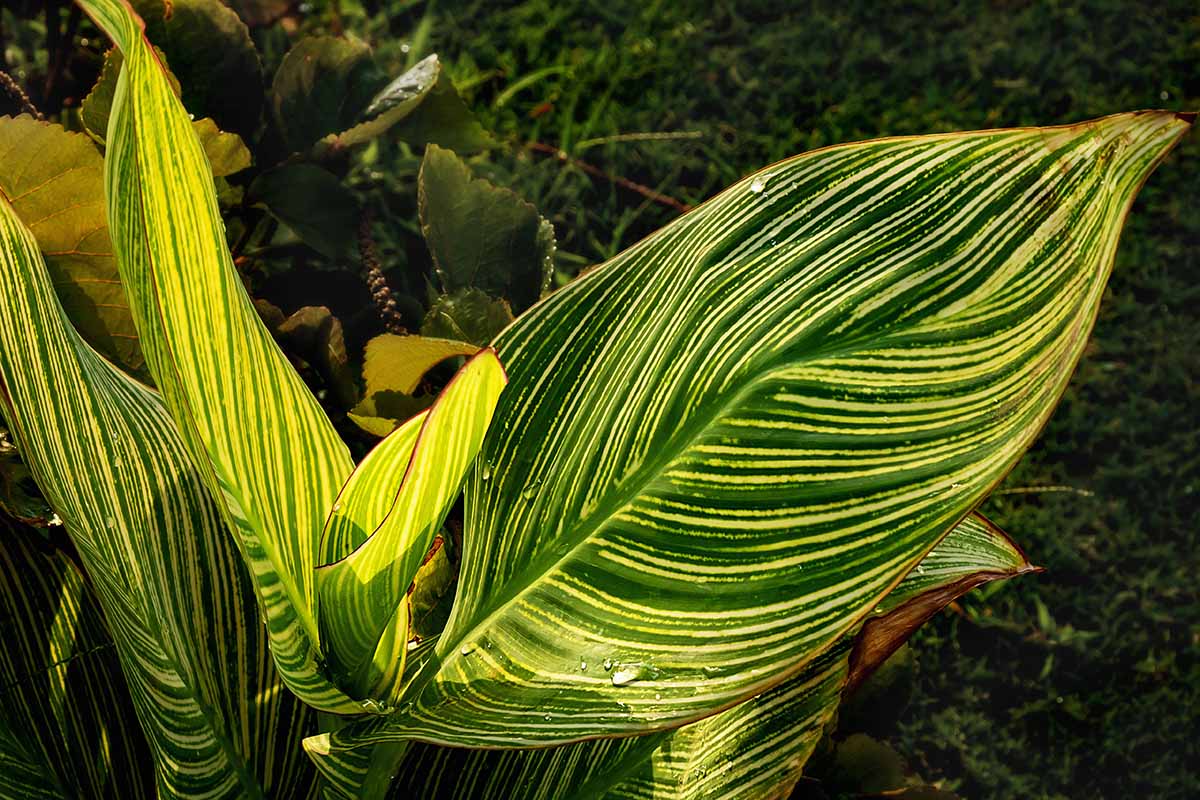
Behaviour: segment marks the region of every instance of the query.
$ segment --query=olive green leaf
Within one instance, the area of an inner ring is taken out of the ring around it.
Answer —
[[[139,379],[149,380],[129,305],[121,285],[109,235],[103,197],[103,159],[88,136],[65,131],[61,126],[22,116],[14,118],[0,117],[0,196],[7,199],[24,224],[33,231],[50,270],[55,290],[72,321],[86,340],[104,356]]]
[[[553,272],[554,237],[552,226],[538,214],[537,209],[510,190],[497,187],[484,179],[473,179],[468,166],[452,152],[431,144],[426,150],[419,174],[419,209],[422,231],[433,258],[436,274],[445,292],[452,293],[461,289],[477,288],[493,296],[506,298],[515,312],[519,313],[533,304],[548,290]]]
[[[444,627],[450,613],[457,584],[457,573],[449,557],[443,540],[439,538],[434,541],[432,551],[415,575],[410,596],[410,623],[412,633],[421,638],[426,638],[437,635]]]
[[[221,131],[211,119],[206,118],[194,121],[193,126],[207,157],[214,177],[226,177],[249,167],[252,162],[250,151],[237,134]]]
[[[363,374],[366,389],[364,399],[348,415],[360,427],[373,435],[386,436],[404,420],[432,405],[433,395],[417,394],[420,381],[431,368],[450,358],[474,354],[479,348],[466,342],[410,335],[383,334],[370,340],[365,347]]]

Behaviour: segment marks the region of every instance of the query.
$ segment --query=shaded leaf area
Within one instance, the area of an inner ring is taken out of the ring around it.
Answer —
[[[105,357],[143,381],[149,380],[129,305],[121,285],[109,235],[104,200],[103,158],[91,140],[83,134],[68,132],[56,124],[40,122],[24,115],[14,118],[0,117],[0,193],[11,205],[24,224],[32,231],[45,258],[59,300],[82,336]]]
[[[451,611],[457,585],[457,571],[449,556],[442,537],[438,537],[435,541],[431,552],[416,573],[409,596],[412,633],[423,639],[435,636],[443,629]]]
[[[153,771],[145,768],[150,761],[150,752],[136,715],[102,611],[84,576],[64,553],[34,541],[38,535],[0,516],[0,640],[5,644],[0,650],[0,796],[15,798],[147,798],[155,795]]]
[[[333,394],[333,400],[341,407],[349,407],[357,402],[359,394],[357,382],[351,369],[341,322],[327,308],[320,306],[304,306],[288,316],[267,301],[261,300],[255,303],[261,318],[280,344],[290,355],[301,358],[318,373],[324,386]]]
[[[337,176],[315,164],[294,163],[281,166],[259,176],[249,188],[251,198],[264,203],[279,220],[289,227],[307,244],[326,257],[336,259],[349,257],[354,252],[359,215],[358,201]]]
[[[44,528],[49,527],[55,515],[38,488],[32,473],[22,460],[10,432],[0,424],[0,513],[26,525]]]
[[[430,145],[423,160],[419,180],[419,210],[423,233],[433,258],[436,275],[444,292],[451,294],[471,287],[508,301],[514,312],[519,313],[534,303],[549,287],[553,267],[554,237],[552,226],[541,217],[534,206],[522,200],[512,191],[497,187],[485,180],[472,178],[469,168],[453,152]]]
[[[211,117],[222,129],[247,137],[255,136],[261,122],[265,100],[265,90],[261,63],[247,29],[234,11],[218,0],[133,0],[132,5],[145,22],[147,39],[163,51],[182,88],[181,98],[185,106],[196,118]]]

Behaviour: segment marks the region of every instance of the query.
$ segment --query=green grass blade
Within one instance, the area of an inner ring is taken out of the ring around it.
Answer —
[[[487,349],[472,357],[448,384],[431,409],[402,426],[379,445],[352,475],[332,512],[322,555],[337,560],[316,570],[321,602],[321,623],[333,675],[355,695],[363,697],[374,688],[373,699],[380,700],[380,687],[390,693],[390,686],[380,681],[380,673],[403,671],[403,660],[396,666],[391,647],[375,652],[381,636],[396,638],[394,623],[403,622],[404,630],[395,643],[402,649],[408,637],[407,590],[460,488],[466,472],[477,456],[507,378],[493,350]],[[398,605],[404,608],[397,620]]]
[[[228,252],[207,161],[187,113],[174,94],[137,18],[121,0],[81,0],[81,5],[125,54],[106,137],[106,188],[114,247],[150,370],[183,437],[238,540],[256,583],[272,639],[272,651],[289,686],[307,702],[324,710],[350,712],[358,708],[321,676],[312,571],[323,522],[339,488],[354,467],[348,452],[317,403],[259,319],[246,294]]]
[[[9,429],[44,495],[65,524],[104,610],[139,718],[154,757],[158,794],[164,797],[280,797],[305,782],[306,765],[294,742],[310,727],[311,713],[284,689],[271,661],[267,633],[258,622],[254,592],[232,539],[159,395],[112,366],[82,341],[59,305],[34,237],[0,196],[0,400]]]
[[[785,161],[746,179],[534,307],[496,340],[511,379],[482,455],[491,466],[489,482],[478,469],[468,485],[463,571],[455,608],[426,674],[412,685],[412,706],[393,719],[393,735],[462,745],[532,746],[681,725],[766,690],[792,675],[858,623],[1006,473],[1038,434],[1064,388],[1094,321],[1125,216],[1143,180],[1189,125],[1168,112],[1143,112],[1074,125],[881,140],[831,147]],[[581,668],[607,660],[621,664],[610,676]],[[732,670],[736,679],[712,680],[704,669]],[[539,710],[513,719],[513,708]]]

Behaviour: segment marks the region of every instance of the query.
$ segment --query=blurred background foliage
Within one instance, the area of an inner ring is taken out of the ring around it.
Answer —
[[[472,171],[532,203],[557,234],[553,281],[557,285],[623,249],[745,174],[781,158],[820,146],[872,137],[1067,122],[1138,108],[1200,109],[1200,9],[1192,0],[1151,3],[994,0],[881,4],[862,0],[814,3],[587,0],[484,1],[380,0],[298,3],[281,0],[231,1],[251,29],[267,77],[274,74],[290,44],[305,33],[350,36],[371,44],[379,74],[394,77],[434,52],[493,144],[469,162]],[[1150,180],[1133,210],[1094,337],[1063,401],[1037,445],[983,508],[1048,572],[971,594],[918,633],[886,707],[908,706],[900,715],[853,711],[855,728],[888,741],[910,770],[964,798],[1190,798],[1200,796],[1200,605],[1196,580],[1200,563],[1200,139],[1193,132]],[[422,147],[384,135],[365,144],[343,169],[345,184],[372,218],[376,265],[398,297],[403,325],[419,326],[438,278],[421,234],[416,195]],[[85,20],[72,29],[67,3],[6,0],[0,19],[4,62],[43,113],[69,117],[100,74],[105,46]],[[252,292],[287,316],[307,306],[328,306],[344,328],[349,360],[357,366],[365,340],[389,327],[371,307],[374,276],[352,257],[325,257],[273,235],[241,264]],[[872,747],[857,739],[821,767],[830,775]],[[44,24],[35,6],[53,8],[63,24],[55,34]],[[0,114],[20,110],[0,94]]]

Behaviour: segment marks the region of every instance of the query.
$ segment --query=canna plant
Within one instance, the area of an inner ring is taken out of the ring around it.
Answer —
[[[1087,340],[1133,195],[1193,119],[1161,111],[1117,115],[1077,125],[888,139],[832,147],[790,159],[749,177],[526,311],[485,347],[404,339],[404,352],[428,354],[399,382],[410,389],[431,362],[470,355],[433,404],[387,434],[358,464],[251,304],[229,251],[203,129],[193,124],[139,18],[124,0],[79,2],[121,53],[104,132],[103,199],[112,252],[151,387],[109,362],[80,337],[57,296],[38,228],[55,212],[29,200],[37,191],[0,183],[0,408],[15,444],[69,538],[69,551],[34,547],[6,530],[0,564],[5,640],[0,792],[8,796],[289,797],[293,796],[786,797],[846,697],[934,611],[979,583],[1033,571],[1018,547],[973,510],[1018,459],[1047,420]],[[457,590],[443,628],[430,631],[412,613],[445,517],[462,492],[465,518]],[[470,248],[441,236],[434,253],[448,276]],[[423,176],[453,175],[446,151],[428,148]]]

